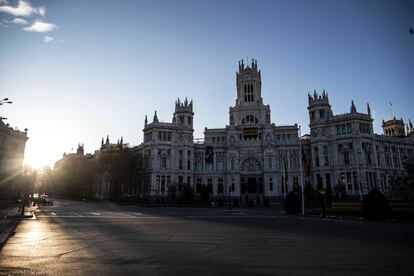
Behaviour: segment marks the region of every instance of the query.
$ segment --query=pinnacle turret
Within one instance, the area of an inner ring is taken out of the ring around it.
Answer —
[[[157,111],[154,112],[153,122],[159,122],[157,115]]]
[[[350,112],[352,113],[356,113],[357,112],[353,99],[351,102]]]

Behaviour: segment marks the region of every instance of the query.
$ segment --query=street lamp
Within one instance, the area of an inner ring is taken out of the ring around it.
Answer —
[[[5,99],[0,100],[0,105],[7,104],[12,104],[12,101],[8,101],[10,100],[7,98],[3,98]]]

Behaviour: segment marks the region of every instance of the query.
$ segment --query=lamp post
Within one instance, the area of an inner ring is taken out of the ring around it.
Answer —
[[[5,99],[0,100],[0,105],[7,104],[11,104],[14,102],[8,100],[10,99],[7,98],[3,98]]]

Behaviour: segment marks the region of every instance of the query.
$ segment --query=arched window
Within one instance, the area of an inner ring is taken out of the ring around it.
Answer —
[[[249,83],[250,84],[244,84],[244,90],[245,102],[252,102],[254,101],[253,90],[254,90],[253,88],[253,84]]]

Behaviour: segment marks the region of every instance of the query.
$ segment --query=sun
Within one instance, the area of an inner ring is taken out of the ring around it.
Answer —
[[[46,167],[53,167],[55,162],[61,158],[63,153],[59,146],[56,142],[54,143],[45,137],[38,136],[34,136],[29,138],[26,144],[24,163],[27,166],[29,166],[35,169],[40,169]]]

